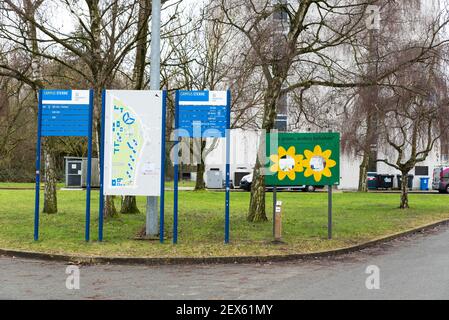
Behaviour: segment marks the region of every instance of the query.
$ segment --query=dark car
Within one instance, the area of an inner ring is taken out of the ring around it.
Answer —
[[[317,189],[319,188],[323,188],[325,186],[298,185],[300,186],[280,186],[276,188],[279,190],[298,190],[306,192],[313,192]],[[240,188],[247,191],[251,191],[251,188],[253,176],[254,175],[250,174],[243,177],[240,182]],[[271,186],[266,186],[266,190],[268,191],[272,191],[273,187]]]

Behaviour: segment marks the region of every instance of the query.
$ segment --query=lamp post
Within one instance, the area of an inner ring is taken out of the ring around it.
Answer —
[[[152,12],[151,35],[151,54],[150,58],[151,62],[150,67],[150,90],[160,90],[160,39],[161,17],[161,0],[152,0]],[[158,203],[158,198],[153,196],[154,197],[147,197],[146,210],[146,235],[152,237],[158,236],[159,231],[159,224],[157,207]]]

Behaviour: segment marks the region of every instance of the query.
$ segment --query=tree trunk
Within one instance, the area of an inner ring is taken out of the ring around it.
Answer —
[[[256,164],[253,173],[253,180],[251,188],[251,196],[249,210],[247,218],[248,221],[253,222],[267,221],[268,219],[265,210],[265,181],[264,176],[260,173],[262,166],[260,156],[265,155],[265,143],[259,143],[259,148],[256,160]],[[282,79],[279,78],[272,82],[272,86],[267,90],[264,106],[264,115],[262,129],[268,131],[274,128],[276,113],[276,103],[280,94],[282,83]],[[260,142],[265,140],[263,136],[260,136]],[[266,133],[266,131],[262,131],[262,135]]]
[[[197,166],[197,173],[195,186],[195,190],[204,190],[205,188],[204,174],[205,170],[205,165],[203,161],[200,162],[202,163],[198,163]]]
[[[171,159],[171,150],[173,149],[172,142],[168,141],[166,141],[167,145],[165,156],[166,161],[165,162],[165,177],[166,181],[173,181],[174,179],[174,165]],[[166,122],[169,124],[172,122]]]
[[[120,213],[125,214],[136,214],[140,213],[140,212],[137,206],[136,197],[134,196],[123,196],[122,199]]]
[[[45,143],[45,152],[44,156],[45,162],[44,160],[45,166],[45,184],[44,201],[43,212],[45,213],[52,214],[57,213],[57,205],[56,186],[57,180],[55,166],[56,163],[54,154],[51,150],[48,143]]]
[[[105,219],[117,216],[117,211],[115,207],[114,200],[115,196],[105,196],[104,205],[103,216]]]
[[[269,220],[266,215],[265,208],[265,181],[264,176],[260,174],[260,169],[257,169],[258,172],[255,176],[253,172],[253,180],[251,188],[250,210],[247,219],[250,222],[261,222]]]
[[[408,195],[408,172],[402,172],[401,183],[401,194],[400,205],[400,209],[407,209],[409,208]]]
[[[206,140],[200,139],[202,140],[198,141],[200,144],[200,150],[195,150],[198,148],[193,148],[194,152],[198,152],[200,153],[198,158],[199,162],[197,164],[197,173],[195,186],[195,190],[204,190],[205,188],[204,174],[205,170],[205,166],[203,154],[206,146]]]
[[[104,61],[101,55],[102,50],[101,47],[101,15],[99,5],[99,0],[85,1],[89,9],[90,23],[90,27],[91,37],[90,35],[91,63],[89,66],[92,73],[95,94],[94,101],[94,116],[95,144],[97,148],[98,157],[100,161],[104,161],[100,157],[100,151],[103,143],[100,139],[101,135],[101,118],[102,92],[103,88],[110,87],[110,82],[113,80],[109,77],[107,78],[103,75]],[[106,218],[115,216],[117,213],[112,196],[104,196],[104,207],[103,216]]]
[[[40,49],[38,43],[38,36],[36,24],[33,22],[37,11],[42,2],[27,0],[23,2],[25,11],[28,16],[34,18],[31,20],[24,20],[27,26],[27,31],[32,51],[31,56],[31,62],[32,79],[36,82],[37,86],[35,87],[36,91],[34,95],[34,105],[38,107],[38,93],[37,89],[43,88],[44,84],[43,84],[42,61],[40,55]],[[44,197],[44,205],[43,212],[51,214],[57,213],[57,190],[56,186],[57,180],[55,166],[56,164],[54,152],[52,150],[51,138],[47,138],[43,141],[44,163],[45,180]]]
[[[94,93],[95,91],[94,104],[95,102],[94,113],[95,117],[94,124],[94,133],[95,145],[97,150],[97,154],[99,161],[99,171],[101,167],[100,164],[102,160],[100,156],[100,151],[102,147],[103,141],[100,140],[101,134],[101,113],[102,87],[96,87]],[[113,196],[104,196],[104,207],[103,216],[106,218],[116,216],[117,212],[115,206],[113,202]]]
[[[151,2],[146,0],[139,0],[138,29],[138,38],[136,48],[136,54],[134,64],[133,76],[134,88],[135,90],[139,90],[143,89],[144,85],[145,66],[145,62],[147,51],[148,23],[149,17],[151,13]],[[120,213],[140,213],[135,196],[126,196],[122,199]]]
[[[101,168],[100,162],[104,160],[100,156],[100,151],[103,146],[103,141],[101,141],[101,118],[102,94],[103,88],[98,86],[94,88],[94,129],[93,127],[94,132],[95,146],[97,150],[97,154],[99,161],[98,165],[99,167],[99,173]],[[118,215],[113,201],[113,196],[104,196],[104,207],[103,216],[106,218]]]
[[[369,158],[370,154],[365,151],[364,151],[362,163],[360,164],[359,171],[359,180],[358,191],[361,192],[368,192],[367,175],[369,162]]]
[[[370,169],[372,161],[376,161],[377,155],[378,127],[378,111],[377,104],[379,96],[378,92],[379,90],[377,85],[373,85],[361,89],[361,96],[363,105],[367,116],[366,120],[367,124],[366,133],[366,138],[363,153],[363,159],[360,167],[359,184],[358,191],[363,192],[368,192],[367,179],[367,173]],[[378,43],[377,38],[378,34],[373,30],[369,30],[369,55],[368,78],[375,82],[378,76],[378,65],[379,61],[378,52]],[[375,146],[376,150],[372,150],[373,146]]]

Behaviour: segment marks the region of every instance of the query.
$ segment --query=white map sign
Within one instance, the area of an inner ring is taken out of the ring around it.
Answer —
[[[105,102],[105,136],[104,195],[115,195],[160,196],[161,166],[162,117],[163,101],[163,91],[107,90]]]

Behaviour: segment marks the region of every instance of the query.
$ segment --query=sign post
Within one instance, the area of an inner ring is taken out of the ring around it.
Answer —
[[[151,3],[151,45],[150,60],[150,90],[160,90],[160,68],[161,60],[160,56],[161,48],[160,44],[161,32],[161,0],[152,0]],[[146,206],[146,229],[145,231],[147,236],[156,236],[158,231],[157,210],[157,197],[152,196],[148,196]],[[160,212],[159,233],[161,242],[163,242],[163,220],[163,213],[161,210]],[[161,196],[161,201],[163,202],[163,196]],[[165,145],[165,136],[163,142]],[[162,207],[163,203],[159,205]]]
[[[99,210],[98,239],[101,243],[103,240],[103,233],[104,213],[103,215],[104,207],[104,163],[105,137],[105,114],[106,90],[103,90],[102,95],[102,102],[101,125],[101,129],[100,152],[100,185],[99,206]]]
[[[85,240],[89,242],[90,236],[90,198],[91,194],[90,189],[91,176],[92,134],[93,94],[93,90],[47,90],[41,89],[39,94],[37,140],[36,157],[36,179],[35,202],[34,237],[35,242],[39,239],[40,177],[41,137],[64,136],[88,137],[88,162],[87,175],[86,208]]]
[[[40,171],[41,149],[42,115],[42,90],[39,90],[38,113],[38,122],[37,135],[36,158],[36,177],[35,182],[36,180],[35,193],[35,208],[34,229],[34,240],[37,241],[39,237],[39,225],[40,191]]]
[[[90,221],[91,199],[91,187],[92,165],[92,135],[93,105],[93,101],[94,97],[93,90],[90,90],[89,95],[89,103],[91,107],[89,109],[89,115],[88,132],[89,136],[88,141],[88,160],[87,167],[88,165],[87,171],[86,194],[86,215],[85,236],[85,240],[89,242],[90,236]]]
[[[230,91],[189,91],[181,90],[176,92],[175,111],[175,137],[174,160],[174,215],[173,243],[176,244],[178,239],[178,200],[179,158],[179,138],[185,137],[192,138],[226,138],[226,161],[225,168],[226,172],[225,183],[225,233],[224,242],[229,244],[229,233],[230,219],[229,215],[230,203],[230,113],[231,94]]]
[[[332,185],[329,185],[328,188],[328,238],[329,240],[332,239]]]
[[[179,100],[180,92],[176,90],[175,99],[175,122],[174,145],[174,194],[173,215],[174,213],[173,220],[173,243],[176,244],[178,240],[178,191],[179,169],[179,148],[180,138],[178,130],[176,130],[179,126]]]
[[[340,183],[340,137],[339,133],[277,133],[275,134],[267,134],[266,153],[268,160],[266,169],[265,182],[267,186],[272,186],[275,188],[278,186],[328,186],[328,238],[332,239],[332,186]],[[275,139],[278,139],[277,144],[271,143],[271,138]],[[276,150],[271,150],[272,146],[277,146]],[[276,193],[274,189],[274,198],[276,198]]]
[[[105,90],[103,97],[103,121],[102,125],[103,135],[101,164],[102,162],[99,222],[99,241],[103,240],[103,195],[161,197],[161,214],[160,241],[163,242],[163,235],[164,221],[163,216],[165,179],[163,175],[165,162],[165,126],[166,92],[157,90]]]
[[[230,108],[231,94],[229,89],[227,92],[227,99],[226,122],[226,171],[225,194],[225,199],[226,197],[225,204],[225,243],[227,244],[229,243],[230,225],[230,143],[231,139],[230,134]]]

